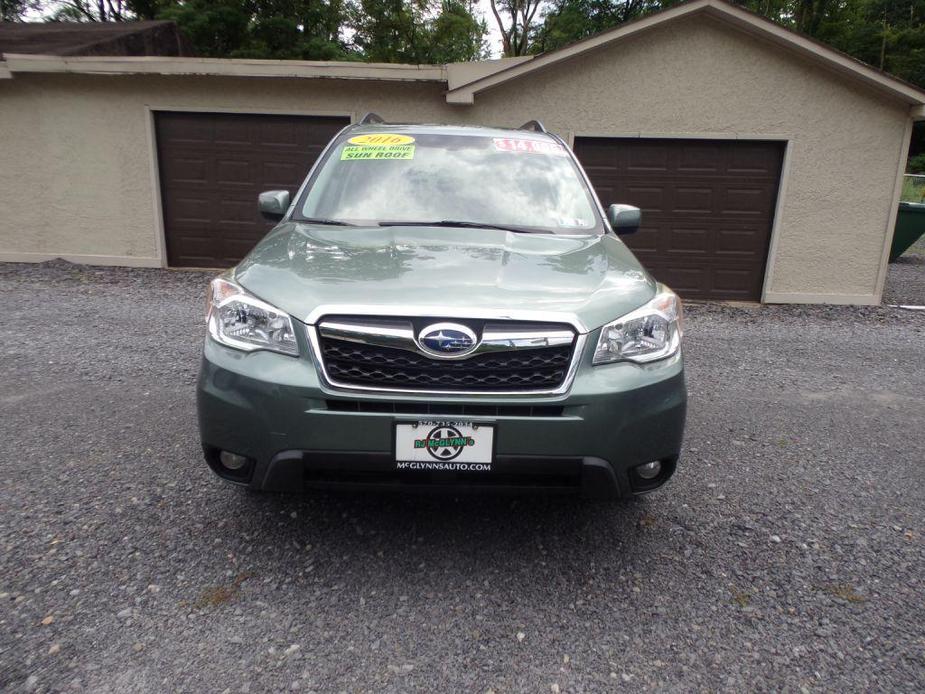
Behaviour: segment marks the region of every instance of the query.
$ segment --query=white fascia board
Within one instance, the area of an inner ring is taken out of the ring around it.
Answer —
[[[311,61],[254,60],[203,58],[180,58],[155,56],[135,57],[72,57],[5,54],[6,63],[11,73],[48,73],[193,75],[253,77],[275,77],[407,81],[427,81],[446,82],[444,66],[370,63]]]

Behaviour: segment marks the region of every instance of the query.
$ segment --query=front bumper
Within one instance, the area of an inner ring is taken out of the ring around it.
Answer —
[[[681,354],[646,366],[627,363],[592,366],[587,348],[568,394],[554,396],[479,396],[377,395],[340,392],[323,384],[308,356],[295,358],[268,352],[244,353],[225,347],[207,337],[198,384],[199,423],[206,460],[215,472],[230,481],[261,490],[296,491],[311,487],[378,487],[408,489],[497,490],[526,489],[580,493],[585,496],[611,498],[649,491],[663,484],[673,473],[680,450],[685,420],[686,394]],[[441,418],[494,424],[495,428],[495,458],[490,472],[432,472],[397,470],[394,455],[395,423]],[[228,471],[218,460],[222,450],[245,456],[251,461],[239,471]],[[662,461],[662,473],[653,480],[642,480],[632,468],[654,460]]]

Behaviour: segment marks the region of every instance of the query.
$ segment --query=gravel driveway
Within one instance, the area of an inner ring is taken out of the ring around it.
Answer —
[[[889,270],[882,303],[891,304],[925,306],[925,237],[923,237],[893,263],[889,265]]]
[[[102,270],[55,263],[43,266],[0,266],[4,313],[0,333],[0,690],[117,692],[397,691],[786,690],[922,690],[925,686],[925,314],[884,308],[692,307],[688,310],[689,432],[680,470],[668,487],[638,502],[613,506],[547,498],[464,498],[363,495],[255,496],[229,487],[208,472],[198,449],[193,390],[203,326],[205,274],[150,270]]]

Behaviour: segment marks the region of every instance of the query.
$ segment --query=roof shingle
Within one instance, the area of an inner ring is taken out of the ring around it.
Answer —
[[[0,54],[33,54],[67,56],[191,56],[190,46],[172,21],[138,21],[133,22],[80,23],[68,22],[27,23],[0,22]]]

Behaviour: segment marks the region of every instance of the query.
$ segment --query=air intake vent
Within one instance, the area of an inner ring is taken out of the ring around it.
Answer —
[[[476,416],[509,417],[561,417],[565,409],[561,406],[499,405],[465,404],[425,402],[421,403],[413,402],[363,401],[349,400],[326,400],[326,406],[329,411],[418,415]]]

